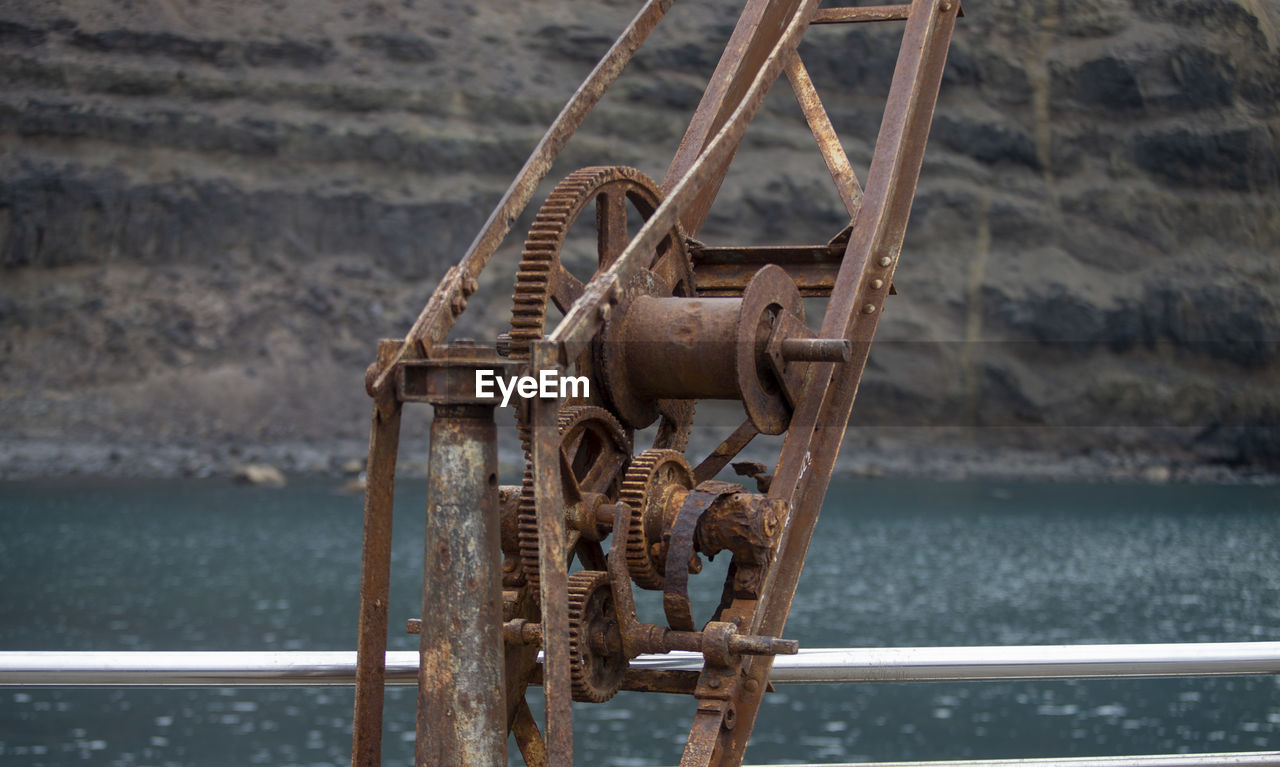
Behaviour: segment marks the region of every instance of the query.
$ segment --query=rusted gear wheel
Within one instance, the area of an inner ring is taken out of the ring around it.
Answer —
[[[644,589],[663,590],[665,553],[662,549],[662,536],[668,522],[663,516],[670,494],[680,490],[692,490],[695,484],[688,462],[679,451],[665,449],[651,449],[643,452],[633,460],[623,480],[619,498],[631,507],[626,543],[626,554],[628,569],[634,581]]]
[[[568,467],[570,475],[561,477],[567,493],[587,493],[603,495],[609,501],[617,500],[620,488],[619,479],[629,464],[632,447],[631,436],[606,409],[593,406],[568,406],[561,409],[559,416],[560,451],[562,458],[562,467]],[[536,587],[538,583],[539,549],[539,535],[530,463],[527,459],[518,509],[518,538],[521,567],[528,581]],[[578,530],[570,528],[568,549],[572,551],[580,534]]]
[[[631,236],[627,228],[628,205],[647,221],[661,203],[662,195],[656,183],[640,171],[624,166],[590,166],[574,172],[558,185],[539,210],[525,243],[517,274],[513,300],[509,357],[518,360],[529,360],[533,343],[543,337],[550,303],[565,314],[584,291],[585,283],[566,268],[561,257],[570,229],[581,213],[591,204],[595,205],[597,241],[597,270],[607,269],[621,255]],[[658,247],[647,269],[652,273],[660,294],[671,296],[691,296],[695,295],[691,265],[682,229],[676,224]],[[665,409],[659,432],[662,447],[683,448],[687,442],[692,413],[692,402],[672,402]],[[601,390],[599,350],[593,348],[574,361],[577,375],[589,378],[593,404],[605,403],[608,395]],[[524,448],[529,449],[527,425],[518,423]]]
[[[601,703],[611,699],[620,688],[628,665],[628,660],[622,649],[620,634],[607,572],[586,570],[570,575],[568,582],[569,647],[572,698],[576,701]]]

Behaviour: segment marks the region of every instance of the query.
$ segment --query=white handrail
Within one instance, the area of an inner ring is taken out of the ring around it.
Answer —
[[[1280,642],[1219,643],[814,649],[776,658],[770,680],[776,684],[1125,677],[1201,676],[1280,674]],[[349,651],[321,652],[122,652],[0,651],[0,686],[333,685],[354,684],[356,652]],[[702,657],[692,652],[642,656],[631,661],[631,668],[673,671],[700,671]],[[387,652],[387,684],[417,684],[418,651]]]

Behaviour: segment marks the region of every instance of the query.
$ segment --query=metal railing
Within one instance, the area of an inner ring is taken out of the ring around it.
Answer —
[[[1117,678],[1280,674],[1280,642],[1139,644],[814,649],[775,658],[770,681],[775,684],[792,684],[1084,678]],[[317,652],[295,651],[267,652],[120,652],[0,651],[0,685],[80,686],[247,685],[352,685],[355,680],[355,651]],[[632,668],[696,672],[702,670],[701,654],[675,652],[665,655],[644,655],[631,661]],[[418,651],[386,652],[387,684],[417,684]]]
[[[770,681],[775,684],[804,684],[1090,678],[1175,677],[1280,674],[1280,642],[813,649],[775,659]],[[188,652],[0,651],[0,686],[157,686],[354,685],[356,673],[355,651],[319,652]],[[1020,765],[1027,767],[1161,767],[1280,766],[1280,751],[1106,757],[870,763],[809,765],[801,767],[962,767]],[[702,655],[678,652],[665,655],[645,655],[631,661],[634,668],[697,673],[702,668]],[[418,651],[386,652],[387,684],[417,684]]]

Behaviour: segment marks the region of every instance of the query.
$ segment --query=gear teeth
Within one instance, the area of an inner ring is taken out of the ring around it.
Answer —
[[[653,481],[658,466],[667,461],[678,461],[684,468],[688,477],[688,483],[692,489],[692,474],[682,454],[675,450],[663,449],[649,449],[634,458],[622,482],[619,498],[631,507],[625,548],[628,571],[638,586],[652,590],[663,590],[665,578],[661,562],[655,561],[650,552],[651,546],[657,541],[650,541],[645,531],[645,508],[649,493],[654,486]]]
[[[589,632],[593,621],[608,620],[610,616],[597,614],[595,610],[612,601],[608,574],[601,571],[581,571],[570,576],[568,583],[569,645],[571,694],[574,701],[600,703],[611,699],[620,688],[627,665],[627,658],[621,654],[599,655],[590,645]],[[598,603],[594,597],[603,589],[608,593]]]
[[[526,239],[516,277],[512,305],[510,359],[524,362],[530,358],[533,344],[544,337],[547,304],[552,300],[551,291],[555,276],[561,268],[559,255],[570,227],[577,218],[594,200],[597,192],[603,185],[620,181],[627,182],[656,206],[662,194],[654,181],[638,170],[622,166],[590,166],[573,172],[558,185],[538,211]],[[526,469],[518,508],[519,522],[517,530],[522,570],[536,589],[538,583],[538,535],[532,487],[531,452],[531,433],[517,408],[517,429],[526,460]],[[688,438],[690,423],[678,424],[664,446],[683,448]],[[618,433],[627,434],[612,416],[608,416]],[[682,243],[684,236],[677,227],[675,231]]]
[[[527,579],[536,589],[539,585],[539,533],[534,495],[531,459],[531,434],[526,424],[519,427],[519,432],[526,458],[520,499],[518,505],[517,539],[519,548],[521,567]],[[558,433],[563,435],[580,422],[591,420],[604,422],[614,439],[617,447],[629,457],[631,450],[631,439],[625,429],[607,410],[593,406],[577,406],[571,405],[562,408],[558,414]]]

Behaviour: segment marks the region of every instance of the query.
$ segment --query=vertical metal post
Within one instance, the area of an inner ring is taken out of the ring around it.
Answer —
[[[544,646],[543,675],[545,702],[547,759],[549,767],[573,767],[573,741],[569,659],[568,576],[568,554],[566,547],[564,504],[561,485],[558,422],[559,400],[539,399],[531,402],[533,433],[533,457],[536,507],[539,533],[539,580]],[[555,342],[541,341],[533,345],[531,370],[559,370],[560,348]]]
[[[439,385],[428,384],[428,397],[435,409],[430,434],[427,520],[426,524],[415,763],[420,767],[497,767],[506,765],[507,719],[504,699],[500,530],[497,471],[497,437],[493,403],[478,402],[466,386],[458,386],[475,371],[474,361],[451,361],[447,356],[432,373],[440,373]]]
[[[379,767],[381,763],[381,747],[387,635],[395,463],[397,459],[402,407],[394,392],[389,390],[375,396],[366,474],[358,644],[354,713],[352,767]],[[371,380],[385,368],[401,345],[400,341],[384,340],[379,344],[377,359],[367,375]]]

